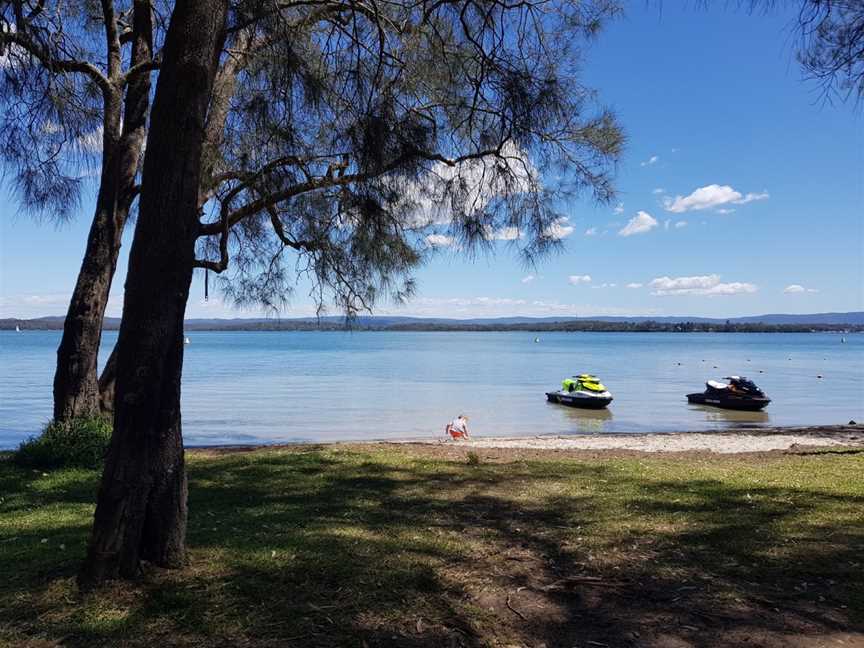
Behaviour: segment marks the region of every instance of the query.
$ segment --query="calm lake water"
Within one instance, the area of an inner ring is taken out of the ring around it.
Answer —
[[[474,435],[546,435],[701,430],[750,425],[836,424],[864,420],[864,335],[827,334],[547,333],[536,344],[531,333],[239,332],[192,332],[186,351],[183,385],[183,427],[188,445],[348,440],[440,436],[446,422],[458,413],[468,414]],[[0,448],[9,448],[39,431],[51,414],[51,388],[59,331],[0,331]],[[765,413],[740,413],[686,404],[685,393],[702,390],[706,379],[741,373],[754,379],[773,400]],[[563,377],[582,372],[597,373],[616,398],[606,411],[576,410],[546,403],[543,391],[557,388]],[[117,339],[113,331],[104,335],[101,363]]]

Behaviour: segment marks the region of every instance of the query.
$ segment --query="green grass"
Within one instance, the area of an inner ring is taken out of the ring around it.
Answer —
[[[748,458],[679,459],[672,456],[643,458],[515,460],[504,463],[484,451],[475,461],[438,459],[409,449],[334,446],[224,454],[190,453],[190,566],[180,571],[149,570],[139,583],[113,585],[101,593],[80,595],[74,587],[74,572],[84,553],[98,477],[92,470],[32,471],[0,458],[0,645],[129,646],[338,646],[659,645],[666,636],[700,645],[737,645],[745,634],[780,647],[788,636],[820,638],[845,632],[864,640],[864,615],[864,454],[839,452]]]
[[[37,468],[57,468],[68,467],[97,468],[101,465],[111,438],[112,426],[110,421],[101,417],[73,419],[62,423],[52,422],[47,425],[41,435],[31,438],[21,443],[13,458],[16,463],[24,467]]]

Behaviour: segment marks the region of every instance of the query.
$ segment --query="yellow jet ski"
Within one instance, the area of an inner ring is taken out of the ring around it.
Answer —
[[[597,377],[591,374],[581,374],[562,380],[562,390],[546,393],[547,401],[573,407],[599,409],[607,407],[613,401],[613,396]]]

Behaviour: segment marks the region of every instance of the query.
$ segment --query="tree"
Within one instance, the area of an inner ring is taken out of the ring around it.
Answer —
[[[836,97],[845,101],[851,97],[858,101],[864,96],[864,4],[859,0],[800,0],[800,5],[793,27],[798,39],[797,58],[808,78],[821,84],[824,96],[829,101]],[[785,6],[793,3],[776,0],[739,0],[738,6],[748,7],[752,11],[759,9],[770,10],[780,5]],[[709,6],[709,0],[700,0],[700,5]]]
[[[562,225],[558,204],[585,189],[602,201],[612,198],[609,170],[624,141],[612,114],[592,111],[592,93],[578,83],[578,36],[592,35],[617,8],[607,2],[438,0],[412,3],[370,0],[261,0],[225,7],[220,0],[191,0],[176,6],[168,29],[146,148],[139,211],[131,253],[118,347],[114,431],[102,479],[88,555],[78,581],[87,588],[109,578],[135,576],[141,559],[172,567],[183,563],[186,505],[180,409],[183,317],[193,269],[233,274],[223,286],[236,300],[277,304],[298,272],[311,276],[321,305],[330,298],[348,315],[371,309],[384,293],[398,300],[412,291],[411,271],[430,254],[430,242],[457,241],[468,251],[483,249],[495,238],[509,239],[529,261],[558,247]]]
[[[198,201],[205,121],[218,59],[225,36],[226,0],[192,0],[176,4],[164,46],[165,62],[157,87],[147,142],[139,216],[131,252],[118,345],[117,393],[121,395],[115,410],[114,430],[102,480],[87,559],[79,579],[85,587],[113,576],[136,576],[141,558],[166,566],[179,566],[185,561],[186,480],[180,423],[180,380],[183,355],[183,321],[192,273],[195,241],[198,234]]]
[[[77,202],[82,182],[81,169],[99,158],[99,186],[85,254],[69,307],[59,348],[54,383],[54,417],[57,421],[99,413],[97,362],[102,322],[120,247],[123,229],[138,191],[136,180],[144,138],[150,98],[150,73],[156,66],[153,57],[153,13],[150,0],[132,0],[131,4],[103,0],[97,14],[91,2],[77,1],[64,3],[41,0],[11,0],[0,5],[0,107],[0,135],[4,144],[2,155],[25,208],[62,219]]]
[[[859,0],[804,0],[798,18],[800,41],[798,58],[809,77],[822,83],[826,96],[837,94],[844,100],[850,97],[860,100],[864,95],[864,4]]]

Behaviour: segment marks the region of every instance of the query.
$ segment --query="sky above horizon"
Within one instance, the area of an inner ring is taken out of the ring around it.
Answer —
[[[692,3],[632,2],[623,18],[611,23],[585,52],[583,81],[598,91],[598,101],[615,110],[629,141],[615,178],[620,197],[612,205],[598,206],[586,198],[569,205],[558,230],[565,249],[532,268],[524,267],[505,241],[495,241],[495,253],[469,259],[457,248],[442,245],[436,255],[416,272],[418,295],[403,306],[382,303],[375,314],[453,317],[644,315],[680,315],[726,317],[771,313],[800,313],[864,310],[864,112],[852,102],[825,104],[817,83],[805,80],[795,59],[794,12],[751,13],[730,8],[700,9]],[[79,269],[92,213],[92,199],[84,198],[76,218],[59,226],[20,214],[7,182],[0,186],[0,317],[35,317],[64,314]],[[186,317],[250,317],[268,314],[258,310],[235,310],[213,294],[204,302],[203,275],[196,271]],[[119,317],[131,232],[128,228],[107,314]],[[281,317],[308,316],[316,309],[300,285]]]

